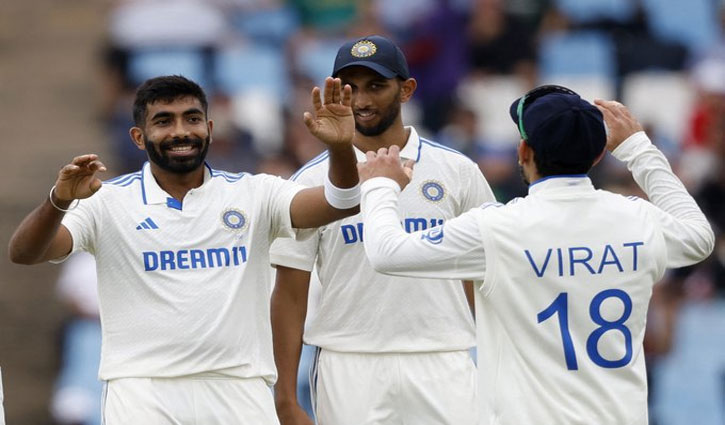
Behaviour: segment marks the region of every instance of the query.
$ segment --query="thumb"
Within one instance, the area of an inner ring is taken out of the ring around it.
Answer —
[[[96,178],[90,183],[89,187],[91,191],[91,192],[95,193],[96,192],[102,187],[102,183],[100,179]]]
[[[303,119],[306,126],[310,132],[314,135],[317,133],[317,127],[318,127],[317,123],[310,112],[305,112],[303,116]]]
[[[411,159],[407,159],[403,164],[403,170],[407,177],[412,180],[414,165],[415,167],[415,161]]]

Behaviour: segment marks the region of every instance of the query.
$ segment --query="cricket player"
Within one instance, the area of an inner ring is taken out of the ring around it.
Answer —
[[[96,154],[81,155],[62,168],[48,198],[24,219],[9,242],[12,262],[27,264],[62,260],[78,250],[93,253],[97,263],[99,304],[102,327],[102,349],[99,377],[106,382],[102,411],[105,425],[150,424],[203,425],[278,424],[270,388],[275,380],[269,310],[270,282],[269,247],[275,237],[295,235],[294,228],[316,227],[358,211],[356,160],[351,142],[354,131],[350,87],[342,87],[339,79],[326,80],[323,100],[317,87],[312,92],[314,112],[304,114],[308,129],[329,147],[330,167],[323,187],[307,188],[274,176],[231,173],[214,169],[203,161],[212,141],[213,122],[207,116],[207,97],[197,84],[180,76],[163,76],[146,81],[137,91],[134,107],[135,126],[129,132],[138,149],[146,150],[149,160],[140,171],[102,182],[96,174],[106,170]]]
[[[468,350],[475,344],[473,319],[460,279],[437,279],[422,288],[418,279],[388,276],[375,272],[364,255],[362,216],[356,215],[321,227],[315,236],[302,242],[280,238],[272,247],[271,260],[277,267],[276,285],[272,297],[272,312],[275,358],[279,374],[274,396],[282,425],[313,424],[298,404],[295,386],[302,341],[320,348],[312,385],[317,419],[319,425],[426,424],[473,425],[477,420],[475,403],[476,371]],[[408,232],[429,229],[483,202],[495,200],[492,192],[476,164],[462,154],[421,137],[413,127],[404,127],[400,113],[402,104],[413,96],[417,83],[410,75],[404,55],[395,44],[382,36],[370,36],[345,43],[338,52],[331,75],[352,87],[352,103],[356,130],[353,141],[359,161],[365,161],[364,151],[393,146],[399,147],[402,156],[416,162],[417,175],[402,196],[401,221]],[[329,167],[329,154],[324,153],[300,169],[292,179],[307,185],[320,185]],[[321,282],[321,292],[316,311],[303,334],[311,272],[315,266]]]
[[[596,107],[561,86],[544,86],[531,91],[511,105],[510,113],[521,134],[518,157],[526,183],[530,182],[528,195],[505,204],[487,203],[433,229],[406,235],[400,225],[398,194],[409,180],[395,147],[367,153],[368,161],[360,167],[366,252],[376,270],[390,275],[416,277],[423,291],[429,279],[451,278],[476,280],[480,424],[518,425],[523,424],[552,425],[648,425],[645,359],[642,346],[647,310],[652,288],[667,268],[691,265],[705,259],[713,249],[714,235],[706,218],[671,169],[664,155],[654,146],[625,107],[617,102],[596,101]],[[650,201],[595,189],[586,174],[605,152],[605,145],[614,157],[624,162]]]

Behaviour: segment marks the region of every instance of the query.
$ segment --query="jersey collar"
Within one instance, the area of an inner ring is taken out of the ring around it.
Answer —
[[[529,195],[544,192],[548,192],[554,190],[565,189],[594,190],[594,187],[589,177],[585,174],[578,175],[561,175],[544,177],[532,183],[529,187]]]
[[[149,162],[147,160],[142,167],[142,177],[141,184],[143,201],[145,205],[164,204],[168,204],[170,198],[174,199],[160,187],[152,174]],[[205,161],[204,166],[204,174],[202,186],[208,182],[211,178],[211,170],[208,164]]]
[[[409,136],[404,146],[400,152],[400,157],[404,159],[410,159],[417,160],[419,156],[420,146],[420,139],[414,127],[410,126],[406,126],[405,129],[410,131]],[[366,162],[367,158],[364,152],[356,147],[354,147],[355,152],[358,162]]]

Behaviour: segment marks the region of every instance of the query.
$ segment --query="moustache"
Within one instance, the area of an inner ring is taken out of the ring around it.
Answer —
[[[183,138],[177,138],[170,140],[162,142],[159,146],[160,150],[168,150],[176,146],[185,146],[189,145],[192,147],[201,149],[203,145],[203,140],[199,138],[192,138],[187,137]]]

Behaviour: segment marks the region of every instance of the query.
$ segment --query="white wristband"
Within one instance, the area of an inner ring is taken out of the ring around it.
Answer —
[[[349,209],[359,205],[361,196],[360,189],[360,185],[358,184],[350,188],[340,188],[335,186],[330,180],[328,175],[326,175],[324,181],[324,194],[327,201],[331,206],[337,209]]]
[[[52,199],[53,193],[56,187],[54,184],[53,186],[50,190],[49,195],[49,200],[52,206],[56,209],[62,212],[67,212],[77,207],[79,203],[79,199],[74,199],[75,203],[74,205],[72,201],[68,209],[63,209],[58,206],[54,203]]]

